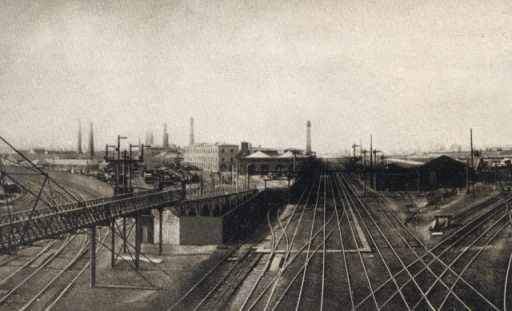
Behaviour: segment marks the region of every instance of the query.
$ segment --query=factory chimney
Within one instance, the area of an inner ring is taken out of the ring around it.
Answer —
[[[80,154],[78,155],[83,154],[82,147],[81,129],[81,122],[79,119],[79,127],[78,136],[77,153]]]
[[[94,147],[93,127],[93,123],[91,121],[90,126],[89,144],[89,154],[91,158],[93,158],[95,154]]]
[[[194,121],[193,117],[190,117],[190,136],[189,145],[194,145]]]
[[[169,139],[167,131],[167,124],[164,124],[164,128],[163,141],[163,148],[168,148],[169,146]]]
[[[307,121],[307,137],[306,154],[308,156],[310,156],[312,152],[311,149],[311,122],[309,121]]]

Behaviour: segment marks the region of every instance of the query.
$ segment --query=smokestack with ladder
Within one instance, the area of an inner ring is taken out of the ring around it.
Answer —
[[[310,156],[312,152],[311,147],[311,122],[309,121],[307,121],[307,137],[306,154],[308,156]]]
[[[79,119],[79,125],[78,138],[77,149],[77,153],[80,154],[78,155],[83,154],[82,148],[82,144],[81,129],[81,122]]]
[[[194,145],[194,121],[193,117],[190,117],[190,136],[189,145]]]
[[[92,159],[93,158],[95,154],[94,147],[93,128],[93,124],[91,121],[90,126],[89,144],[89,155]]]

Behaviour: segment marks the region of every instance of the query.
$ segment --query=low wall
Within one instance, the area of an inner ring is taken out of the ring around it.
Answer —
[[[163,220],[162,240],[164,244],[199,245],[224,244],[234,240],[241,240],[254,230],[254,224],[264,221],[268,212],[274,213],[279,207],[283,206],[288,194],[287,190],[277,189],[269,189],[261,192],[244,204],[241,204],[224,215],[219,217],[201,216],[176,216],[169,210],[163,210]],[[154,239],[155,243],[159,243],[159,212],[153,209],[152,214],[154,216]]]
[[[223,221],[222,217],[194,216],[186,216],[184,217],[180,217],[180,245],[202,245],[223,244]]]

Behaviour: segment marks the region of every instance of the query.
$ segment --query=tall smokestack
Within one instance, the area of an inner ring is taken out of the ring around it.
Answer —
[[[190,117],[190,136],[189,145],[194,145],[194,121],[193,117]]]
[[[79,128],[78,135],[77,152],[79,154],[83,154],[82,148],[82,144],[81,129],[81,122],[79,119]]]
[[[91,121],[90,126],[89,144],[89,154],[91,158],[93,158],[95,154],[94,147],[93,127],[93,123]]]
[[[311,122],[309,121],[307,121],[307,140],[306,151],[306,155],[310,156],[312,152],[311,149]]]
[[[167,130],[167,124],[164,124],[164,128],[163,141],[163,146],[164,148],[168,148],[169,146],[169,142]]]

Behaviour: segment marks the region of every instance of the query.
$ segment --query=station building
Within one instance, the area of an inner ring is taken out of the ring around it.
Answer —
[[[194,166],[205,171],[218,172],[229,171],[237,164],[237,157],[239,152],[238,145],[222,143],[204,143],[200,144],[194,144],[183,148],[183,165],[187,165]]]
[[[270,156],[262,151],[258,151],[247,156],[239,158],[239,162],[240,172],[247,173],[250,175],[264,175],[268,173],[279,174],[285,174],[293,172],[305,162],[310,160],[314,155],[306,156],[302,154],[297,154],[287,150],[285,153],[275,156]]]

